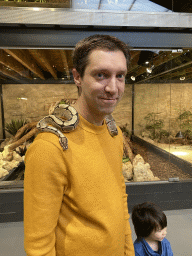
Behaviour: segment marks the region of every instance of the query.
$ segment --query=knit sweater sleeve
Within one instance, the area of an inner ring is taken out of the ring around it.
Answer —
[[[24,243],[26,252],[28,256],[56,256],[55,247],[55,230],[57,223],[64,192],[67,188],[67,182],[65,170],[64,161],[61,161],[62,157],[61,148],[53,143],[40,138],[44,135],[39,134],[35,142],[30,147],[26,155],[25,162],[24,196],[24,236],[25,234]],[[50,134],[54,141],[54,135]]]

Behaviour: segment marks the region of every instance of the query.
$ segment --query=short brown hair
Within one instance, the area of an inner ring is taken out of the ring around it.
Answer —
[[[167,225],[167,220],[166,216],[162,210],[159,206],[151,202],[145,202],[141,204],[139,204],[134,206],[132,212],[132,220],[137,238],[139,240],[142,238],[147,237],[155,230],[159,228],[163,229],[168,226]]]
[[[80,75],[81,78],[82,76],[83,78],[85,69],[88,63],[88,58],[91,51],[98,49],[104,49],[112,51],[116,51],[119,50],[123,52],[125,56],[128,65],[130,59],[130,55],[128,46],[123,42],[114,36],[106,35],[94,34],[96,35],[90,36],[82,40],[77,43],[73,54],[73,65],[74,67]]]

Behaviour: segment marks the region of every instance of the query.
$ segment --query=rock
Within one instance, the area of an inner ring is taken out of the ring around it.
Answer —
[[[0,152],[0,178],[8,174],[10,170],[11,170],[19,165],[20,162],[24,160],[24,157],[22,157],[14,151],[10,151],[8,150],[8,146],[6,146],[5,145],[4,150],[1,154]]]
[[[133,173],[132,169],[133,169],[132,165],[130,161],[129,161],[125,163],[124,162],[122,167],[123,173],[123,175],[126,182],[129,180],[131,180],[133,177]]]
[[[150,137],[151,133],[152,132],[145,130],[147,131],[142,131],[141,133],[141,137],[148,138]]]
[[[7,169],[5,170],[9,171],[18,166],[19,162],[15,160],[14,160],[10,162],[8,161],[4,161],[2,165],[2,168]]]
[[[23,159],[19,154],[14,151],[13,152],[13,159],[20,162],[21,161],[23,161]]]
[[[0,178],[4,177],[5,176],[9,173],[8,171],[1,167],[0,168]]]
[[[144,165],[144,160],[140,154],[137,154],[134,159],[133,162],[133,166],[137,165],[139,163],[143,163]]]
[[[159,180],[159,178],[158,177],[154,177],[153,173],[150,169],[150,165],[149,164],[144,162],[143,158],[139,155],[138,155],[134,158],[133,163],[133,181],[138,181],[136,182],[145,181],[150,181]]]
[[[8,150],[8,145],[4,147],[4,151],[2,153],[2,159],[5,161],[12,161],[13,159],[13,152]]]

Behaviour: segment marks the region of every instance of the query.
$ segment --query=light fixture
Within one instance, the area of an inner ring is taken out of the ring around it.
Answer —
[[[155,66],[152,64],[151,66],[146,68],[146,72],[148,73],[152,73],[153,70]]]
[[[27,98],[22,97],[20,98],[16,98],[19,100],[27,100]]]
[[[135,81],[135,77],[133,76],[131,76],[131,80]]]
[[[152,73],[152,69],[150,68],[146,68],[147,73]]]
[[[183,51],[183,49],[174,49],[173,48],[172,53],[182,53]]]

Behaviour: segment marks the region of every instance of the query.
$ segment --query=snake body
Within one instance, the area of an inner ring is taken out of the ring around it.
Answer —
[[[105,117],[105,121],[109,132],[112,137],[116,136],[117,134],[118,136],[118,132],[117,127],[115,121],[112,116],[111,113],[110,115],[108,115]]]
[[[77,126],[79,121],[79,117],[78,113],[75,108],[69,105],[65,104],[58,104],[55,108],[52,114],[44,117],[37,124],[37,129],[42,132],[50,132],[58,136],[59,138],[60,145],[62,146],[63,150],[67,150],[68,148],[68,141],[66,137],[63,133],[73,131]],[[118,133],[117,127],[115,121],[112,116],[113,115],[108,115],[105,117],[105,121],[109,132],[112,137],[116,136]]]

